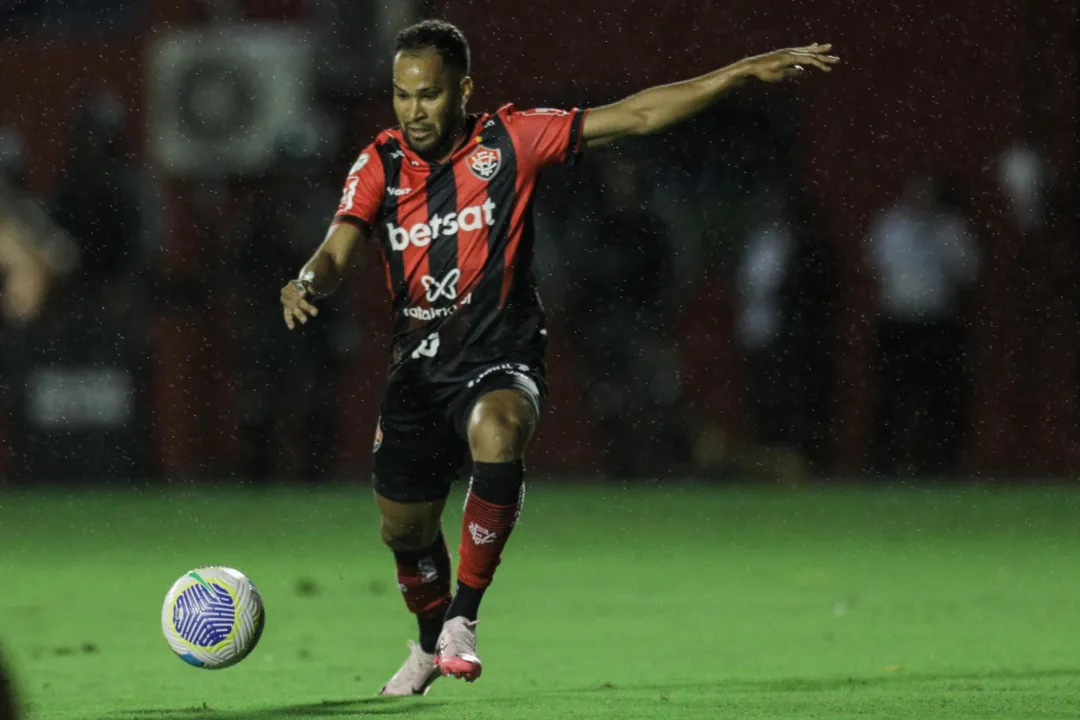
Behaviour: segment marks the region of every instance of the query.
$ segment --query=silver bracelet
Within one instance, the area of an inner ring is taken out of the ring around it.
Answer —
[[[315,299],[319,299],[319,296],[315,289],[313,281],[315,277],[314,272],[307,270],[309,271],[302,272],[297,279],[296,282],[307,295]]]

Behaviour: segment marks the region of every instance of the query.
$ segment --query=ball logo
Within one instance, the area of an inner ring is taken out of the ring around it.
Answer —
[[[480,146],[467,158],[466,163],[471,172],[480,179],[486,181],[491,179],[495,175],[499,168],[501,163],[501,151],[496,148],[494,149]]]
[[[236,611],[235,603],[227,591],[219,585],[208,585],[194,584],[178,596],[173,613],[173,621],[178,635],[188,642],[200,647],[212,648],[227,640],[234,627]]]

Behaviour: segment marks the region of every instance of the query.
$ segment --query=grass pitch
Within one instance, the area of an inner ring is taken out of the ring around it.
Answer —
[[[1080,493],[1067,489],[757,489],[539,484],[530,488],[522,518],[482,610],[479,640],[486,671],[476,685],[441,679],[425,699],[386,700],[373,695],[403,659],[416,627],[397,591],[391,557],[379,544],[375,511],[367,486],[313,490],[252,489],[54,491],[0,495],[0,638],[8,650],[30,718],[43,719],[225,720],[386,716],[483,719],[648,718],[1077,718],[1080,709]],[[216,672],[190,668],[171,653],[159,631],[160,606],[168,586],[188,568],[222,563],[244,570],[260,588],[267,605],[267,630],[253,655],[236,667]],[[447,508],[447,535],[456,539],[461,505],[460,489]]]

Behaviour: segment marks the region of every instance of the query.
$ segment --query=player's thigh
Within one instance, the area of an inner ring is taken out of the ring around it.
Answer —
[[[522,456],[538,425],[545,396],[545,384],[543,376],[526,365],[516,364],[496,365],[497,371],[483,373],[480,378],[460,400],[457,422],[462,436],[467,439],[473,459],[483,461],[500,461]]]
[[[430,545],[438,531],[440,517],[445,501],[466,457],[466,448],[451,426],[435,417],[421,421],[399,422],[392,417],[383,416],[380,420],[373,462],[373,486],[382,517],[381,530],[384,541],[397,549],[418,549]]]

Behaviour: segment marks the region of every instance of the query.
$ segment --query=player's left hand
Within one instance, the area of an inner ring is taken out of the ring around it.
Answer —
[[[304,325],[308,322],[309,316],[313,317],[318,315],[318,309],[308,299],[314,299],[301,283],[296,280],[292,280],[281,290],[281,299],[285,322],[289,329],[293,330],[297,321]]]
[[[815,67],[827,72],[831,72],[831,66],[839,63],[840,57],[828,54],[832,47],[831,44],[815,44],[809,46],[783,49],[745,59],[747,73],[765,82],[776,82],[802,74],[805,67]]]

